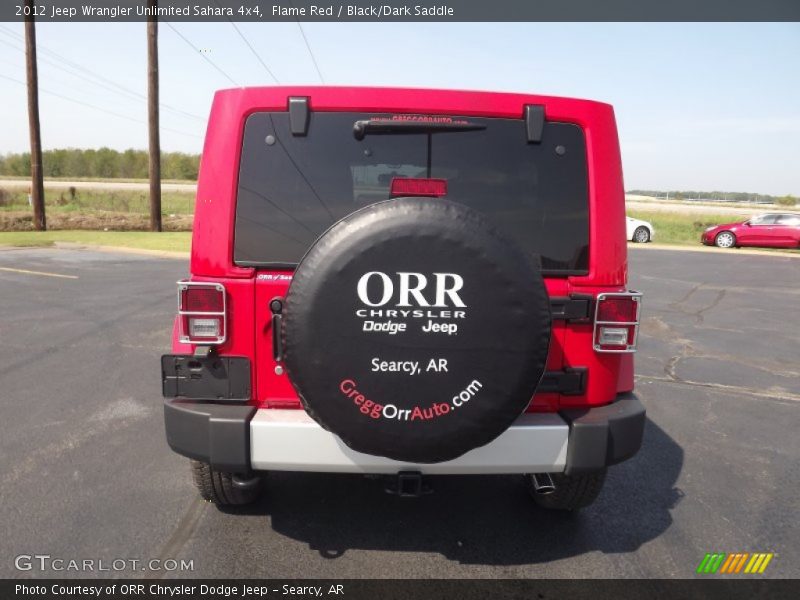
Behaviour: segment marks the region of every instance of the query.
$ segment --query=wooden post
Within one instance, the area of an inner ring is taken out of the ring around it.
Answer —
[[[25,5],[29,11],[29,16],[25,17],[26,62],[28,101],[29,131],[30,137],[31,159],[31,196],[34,216],[33,223],[36,230],[46,231],[46,220],[44,198],[41,139],[38,96],[38,76],[36,50],[36,44],[33,0],[25,0]]]
[[[150,231],[162,231],[161,208],[161,180],[160,157],[159,110],[158,43],[158,24],[156,15],[152,14],[147,21],[148,59],[148,118],[149,140],[149,172],[150,194]],[[154,13],[157,6],[157,0],[149,0],[148,4]]]

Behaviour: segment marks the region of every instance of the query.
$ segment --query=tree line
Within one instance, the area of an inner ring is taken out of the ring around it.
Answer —
[[[678,200],[722,200],[732,202],[762,202],[773,203],[792,206],[796,204],[796,199],[790,195],[780,197],[763,194],[758,194],[746,192],[699,191],[683,190],[679,191],[647,190],[628,190],[628,194],[648,196],[665,199],[666,198]]]
[[[90,178],[121,178],[144,179],[148,178],[148,151],[129,149],[122,152],[104,147],[97,149],[80,149],[72,148],[48,150],[43,152],[43,177]],[[163,179],[174,179],[197,180],[200,155],[164,151],[161,155],[161,175]],[[30,178],[31,170],[30,152],[0,155],[0,175]]]

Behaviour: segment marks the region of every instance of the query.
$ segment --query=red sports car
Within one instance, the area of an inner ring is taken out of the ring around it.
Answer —
[[[743,246],[772,247],[783,248],[800,248],[800,213],[771,213],[760,215],[739,223],[730,223],[709,227],[702,235],[701,240],[704,245],[715,245],[721,248],[729,248]]]

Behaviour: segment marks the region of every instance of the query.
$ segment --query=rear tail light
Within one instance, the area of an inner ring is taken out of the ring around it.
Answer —
[[[222,344],[226,338],[226,295],[224,285],[213,283],[180,281],[178,286],[180,332],[179,337],[181,343],[186,343],[210,345]]]
[[[447,195],[447,179],[423,178],[402,178],[396,177],[391,180],[390,193],[391,197],[404,196],[418,196],[441,197]]]
[[[603,353],[627,353],[636,352],[636,347],[642,294],[635,292],[625,292],[623,293],[604,293],[597,296],[593,338],[593,343],[595,351]]]

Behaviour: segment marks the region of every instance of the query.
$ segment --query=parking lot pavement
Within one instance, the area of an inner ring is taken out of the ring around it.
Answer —
[[[4,465],[0,475],[1,576],[43,576],[35,571],[15,571],[14,556],[37,553],[70,559],[179,558],[194,560],[194,570],[168,576],[233,577],[691,577],[706,552],[775,552],[765,577],[800,577],[800,499],[800,445],[798,435],[800,400],[800,261],[783,257],[631,250],[631,286],[646,293],[637,365],[637,390],[649,412],[644,446],[637,457],[610,470],[605,489],[594,506],[576,515],[552,514],[533,507],[518,477],[434,477],[435,493],[416,500],[384,495],[380,481],[345,475],[271,473],[263,501],[248,510],[224,512],[198,501],[185,462],[166,448],[162,423],[158,356],[167,350],[175,304],[174,281],[187,273],[187,261],[73,250],[0,250],[0,454]]]

